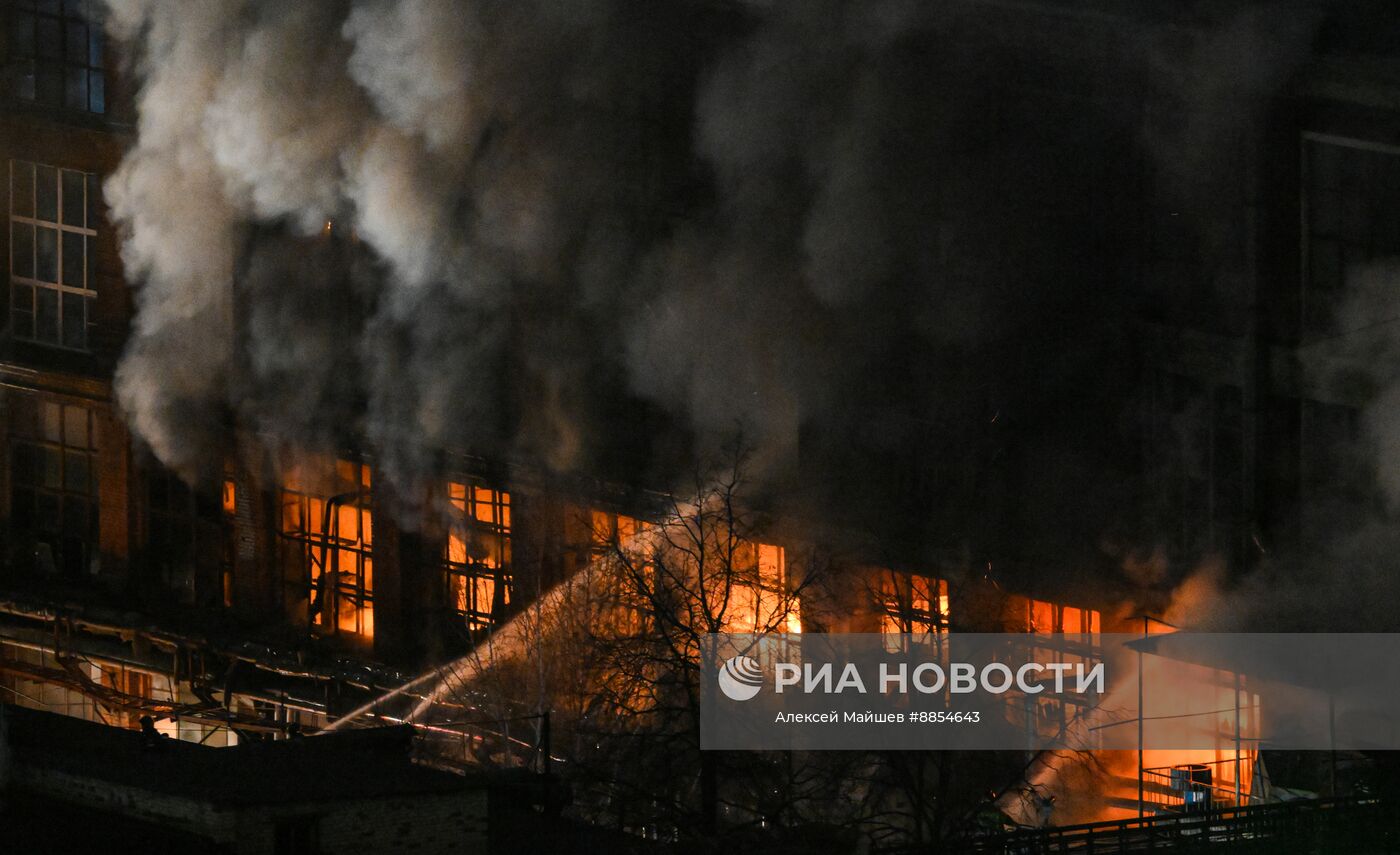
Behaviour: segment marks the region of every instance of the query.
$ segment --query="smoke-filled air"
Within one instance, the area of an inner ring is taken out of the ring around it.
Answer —
[[[368,443],[380,478],[408,485],[435,472],[447,451],[513,455],[556,471],[616,474],[663,489],[708,451],[742,432],[764,479],[801,467],[825,483],[787,498],[821,508],[837,492],[850,522],[890,519],[886,486],[917,473],[927,503],[905,536],[991,544],[1024,566],[1047,570],[1047,556],[1078,573],[1121,572],[1169,540],[1172,496],[1137,487],[1140,399],[1119,391],[1154,388],[1127,317],[1229,324],[1256,298],[1247,276],[1248,200],[1230,208],[1213,190],[1263,130],[1266,97],[1308,59],[1318,17],[1229,2],[1198,10],[1197,37],[1147,23],[1117,30],[1090,13],[1068,19],[1095,49],[1082,52],[1037,32],[1012,10],[986,3],[573,0],[327,0],[109,0],[109,29],[135,59],[134,145],[103,187],[137,291],[136,325],[117,373],[119,401],[134,430],[164,464],[194,478],[228,422],[299,452]],[[1254,532],[1234,531],[1173,547],[1173,579],[1233,542],[1257,564],[1283,558]],[[1189,257],[1217,273],[1205,281],[1173,279],[1170,257]],[[1125,218],[1140,190],[1162,211],[1160,223]],[[1132,269],[1148,245],[1163,259],[1162,269]],[[1007,90],[1019,92],[1016,109],[999,108]],[[1374,491],[1370,466],[1353,481]]]

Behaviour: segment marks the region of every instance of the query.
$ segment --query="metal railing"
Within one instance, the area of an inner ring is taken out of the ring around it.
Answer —
[[[1225,851],[1257,848],[1261,851],[1316,852],[1358,851],[1346,846],[1367,844],[1377,851],[1395,851],[1400,845],[1400,823],[1395,806],[1376,799],[1319,799],[1219,809],[1198,813],[1170,815],[1015,832],[967,840],[947,851],[991,855],[1028,855],[1148,852],[1208,849]]]

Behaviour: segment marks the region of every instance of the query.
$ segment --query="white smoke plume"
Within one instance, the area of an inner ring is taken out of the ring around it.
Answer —
[[[816,400],[822,313],[853,305],[888,277],[891,260],[878,188],[881,80],[860,67],[917,23],[908,3],[818,4],[850,25],[831,29],[815,11],[684,3],[665,11],[630,2],[326,2],[110,0],[108,26],[134,59],[139,120],[136,145],[106,186],[130,277],[141,283],[136,329],[118,375],[120,399],[138,432],[164,462],[188,473],[201,459],[230,407],[267,433],[301,440],[316,418],[296,412],[296,399],[313,404],[351,372],[362,388],[332,390],[362,404],[358,424],[391,463],[421,468],[437,449],[484,445],[500,433],[560,467],[571,466],[585,444],[588,387],[606,381],[656,401],[702,434],[746,424],[764,443],[791,444],[803,399]],[[368,258],[346,284],[346,265],[298,263],[327,222]],[[714,175],[715,195],[700,204],[691,189]],[[356,311],[326,310],[340,287]],[[528,398],[505,402],[507,384]]]
[[[281,443],[326,448],[367,443],[380,478],[408,482],[432,473],[447,450],[519,454],[561,470],[611,466],[628,450],[655,487],[739,426],[775,469],[798,454],[841,486],[850,515],[880,516],[888,482],[930,472],[928,530],[1018,540],[1075,561],[1064,545],[1113,538],[1140,545],[1120,462],[1129,406],[1109,395],[1085,404],[1082,389],[1126,389],[1140,381],[1120,321],[1198,296],[1127,275],[1139,225],[1107,188],[1136,188],[1174,149],[1152,121],[1181,112],[1190,141],[1213,139],[1211,122],[1284,78],[1305,37],[1222,3],[1218,25],[1202,20],[1197,54],[1174,52],[1181,28],[1054,4],[816,0],[804,3],[613,0],[107,0],[109,27],[129,56],[138,112],[135,145],[105,186],[137,293],[137,321],[117,375],[119,399],[136,431],[166,464],[193,476],[231,419]],[[989,496],[1015,493],[1046,513],[1007,521],[979,512]],[[1199,234],[1195,252],[1229,254],[1233,232]],[[1044,21],[1099,51],[1067,51]],[[1180,159],[1180,168],[1213,173],[1215,165]],[[1252,66],[1239,49],[1268,44]],[[1167,112],[1138,110],[1145,92]]]

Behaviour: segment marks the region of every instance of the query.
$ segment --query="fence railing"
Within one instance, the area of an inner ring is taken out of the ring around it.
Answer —
[[[1324,853],[1355,850],[1338,846],[1343,842],[1376,846],[1375,851],[1395,851],[1400,845],[1400,826],[1395,806],[1376,799],[1316,799],[1243,807],[1233,807],[1198,813],[1161,816],[1014,832],[967,840],[947,851],[993,855],[1047,855],[1051,853],[1109,853],[1258,848],[1262,851],[1315,852]],[[1322,848],[1301,848],[1316,840]]]

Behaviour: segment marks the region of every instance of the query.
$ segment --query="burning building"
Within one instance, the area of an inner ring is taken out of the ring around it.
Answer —
[[[161,0],[4,0],[0,145],[8,211],[0,252],[8,260],[0,359],[0,700],[133,729],[147,715],[170,737],[216,746],[384,721],[415,723],[433,761],[577,774],[576,812],[645,837],[798,825],[850,793],[834,783],[816,800],[771,797],[805,775],[880,794],[861,833],[893,846],[962,834],[980,809],[1029,825],[1178,812],[1191,798],[1241,808],[1270,790],[1258,753],[1226,739],[1219,751],[996,760],[959,780],[946,757],[738,764],[698,755],[666,711],[685,708],[684,689],[656,677],[658,660],[683,668],[692,630],[882,633],[899,645],[961,629],[1027,631],[1064,656],[1093,656],[1093,635],[1144,627],[1389,628],[1394,378],[1388,267],[1400,247],[1400,135],[1395,126],[1395,17],[1381,6],[1300,1],[1289,17],[1249,3],[1166,12],[1148,3],[822,3],[804,7],[741,2],[547,4],[182,4]],[[564,667],[571,647],[613,637],[638,640],[608,645],[605,668]],[[638,798],[632,773],[673,777],[665,798]],[[1051,728],[1074,714],[1049,700],[1026,715]],[[556,661],[514,671],[520,652],[549,650]]]

